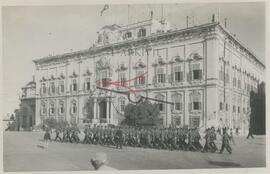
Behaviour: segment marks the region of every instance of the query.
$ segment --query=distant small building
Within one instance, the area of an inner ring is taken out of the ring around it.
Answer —
[[[33,78],[33,81],[29,82],[26,86],[22,87],[22,95],[20,99],[21,103],[20,104],[20,108],[15,112],[16,116],[17,130],[31,130],[31,129],[35,123],[35,113],[36,101],[35,97],[36,89],[36,83]]]

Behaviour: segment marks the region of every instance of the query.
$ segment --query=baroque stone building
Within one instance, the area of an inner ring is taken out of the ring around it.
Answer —
[[[52,117],[61,120],[66,120],[70,122],[82,123],[87,118],[93,123],[118,124],[123,118],[124,108],[130,101],[126,95],[102,90],[95,88],[98,86],[119,91],[127,91],[127,87],[136,91],[142,96],[146,96],[175,103],[173,105],[161,102],[157,104],[160,110],[160,123],[165,126],[176,125],[189,125],[193,127],[227,126],[247,130],[250,109],[249,102],[249,93],[252,89],[256,92],[258,83],[264,80],[265,67],[251,51],[245,47],[224,27],[214,19],[210,23],[181,29],[173,29],[166,20],[159,20],[151,19],[124,26],[112,25],[104,26],[98,33],[98,38],[95,44],[88,49],[34,60],[36,67],[36,124],[40,123],[46,118]],[[91,113],[87,112],[87,102],[92,98]],[[98,82],[119,82],[118,86]]]
[[[16,125],[17,129],[15,130],[31,130],[35,124],[36,113],[35,108],[36,110],[36,83],[34,79],[28,83],[23,87],[22,88],[22,94],[20,97],[20,104],[19,109],[17,109],[15,113],[16,117]]]

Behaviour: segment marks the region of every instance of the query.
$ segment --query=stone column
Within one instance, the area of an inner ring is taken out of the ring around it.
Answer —
[[[97,122],[96,117],[97,117],[96,114],[96,109],[97,103],[96,105],[97,100],[95,97],[94,101],[93,112],[93,118],[92,122],[95,123]]]
[[[110,123],[110,98],[107,98],[106,101],[106,117],[107,123]]]
[[[97,100],[96,103],[96,122],[99,123],[100,122],[99,117],[99,104]]]

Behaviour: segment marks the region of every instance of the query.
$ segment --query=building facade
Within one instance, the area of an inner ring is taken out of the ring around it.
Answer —
[[[66,120],[70,122],[82,123],[87,118],[93,123],[118,124],[123,118],[124,108],[130,101],[126,95],[98,89],[97,86],[120,91],[135,91],[140,95],[175,103],[173,105],[162,102],[158,103],[160,111],[160,123],[167,127],[173,125],[188,125],[192,127],[228,126],[233,128],[248,129],[250,107],[249,102],[249,94],[251,90],[256,91],[258,83],[264,81],[265,67],[255,56],[251,51],[246,48],[219,23],[213,19],[211,23],[180,29],[173,29],[166,20],[159,21],[154,19],[147,20],[125,26],[112,25],[104,26],[98,33],[98,38],[96,42],[91,48],[75,52],[41,58],[34,60],[36,67],[36,124],[41,123],[44,119],[52,117],[58,120]],[[98,82],[118,82],[117,86]],[[89,103],[91,103],[91,111],[89,115]]]
[[[35,122],[36,116],[36,110],[35,112],[36,106],[36,83],[33,78],[33,80],[32,81],[28,83],[23,87],[22,88],[22,94],[20,98],[20,104],[19,109],[17,109],[15,113],[16,117],[16,125],[17,129],[15,130],[25,130],[27,131],[32,130],[33,126],[36,125],[36,120]]]

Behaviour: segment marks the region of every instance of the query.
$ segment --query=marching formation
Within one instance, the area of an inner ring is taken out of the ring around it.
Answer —
[[[192,128],[188,129],[187,127],[179,128],[138,128],[122,126],[115,127],[101,126],[93,126],[95,127],[86,126],[84,130],[84,137],[82,142],[79,137],[80,132],[79,128],[75,125],[69,126],[63,128],[59,128],[55,130],[56,135],[54,140],[57,141],[64,142],[90,144],[108,146],[115,146],[120,149],[124,146],[137,147],[158,149],[177,150],[192,151],[211,152],[213,153],[218,151],[218,149],[215,142],[217,138],[215,129],[214,127],[206,129],[204,137],[205,141],[204,147],[200,142],[202,138],[199,132],[198,128]],[[227,132],[227,128],[223,128],[222,145],[219,152],[222,153],[225,148],[231,155],[232,149],[229,142],[231,138]],[[45,132],[46,138],[48,137],[48,131]]]

